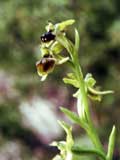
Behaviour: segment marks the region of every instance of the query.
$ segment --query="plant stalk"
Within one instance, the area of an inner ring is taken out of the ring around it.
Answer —
[[[88,125],[87,129],[85,126],[84,128],[89,136],[90,136],[91,139],[96,148],[104,153],[104,150],[99,138],[99,137],[93,124],[92,121],[90,114],[88,103],[87,93],[85,89],[85,85],[84,81],[83,76],[80,65],[79,66],[79,61],[78,54],[74,54],[73,65],[74,63],[75,69],[74,67],[74,72],[79,82],[80,86],[81,97],[78,96],[78,100],[80,98],[82,99],[82,107],[84,107],[84,109],[87,119],[87,127]],[[81,107],[81,106],[77,106],[80,107]]]

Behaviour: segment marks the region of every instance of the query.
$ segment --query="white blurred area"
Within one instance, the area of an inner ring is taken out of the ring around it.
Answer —
[[[8,142],[4,144],[0,150],[0,160],[22,160],[21,155],[21,150],[20,146],[17,142],[9,141]]]
[[[57,121],[59,118],[56,113],[56,108],[48,101],[39,97],[35,96],[30,99],[30,100],[22,102],[19,107],[22,115],[22,122],[24,126],[29,128],[37,134],[41,136],[39,137],[43,140],[41,141],[48,143],[55,139],[57,137],[59,137],[62,131],[62,130],[58,124]]]
[[[22,159],[26,160],[30,159],[28,160],[39,160],[33,155],[34,156],[30,156],[28,157],[26,153],[27,152],[29,151],[24,147],[23,148],[23,144],[22,146],[19,141],[13,140],[15,141],[8,141],[3,144],[1,148],[0,146],[0,160],[24,160]]]

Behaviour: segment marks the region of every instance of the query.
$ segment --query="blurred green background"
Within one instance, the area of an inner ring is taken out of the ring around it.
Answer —
[[[72,18],[76,20],[75,26],[69,28],[68,33],[70,39],[74,41],[74,27],[77,28],[80,34],[80,61],[84,74],[88,72],[92,73],[97,80],[99,86],[103,87],[100,89],[110,89],[115,91],[114,95],[105,96],[100,103],[90,101],[91,113],[93,115],[93,119],[102,141],[106,149],[109,135],[113,124],[115,124],[117,128],[117,138],[114,156],[114,160],[120,159],[120,107],[120,63],[120,0],[102,0],[98,1],[92,0],[14,0],[0,0],[0,160],[44,160],[51,159],[57,152],[56,148],[49,147],[48,143],[52,142],[53,140],[64,139],[64,134],[61,128],[57,125],[56,120],[61,118],[67,120],[59,110],[59,106],[65,106],[75,111],[76,100],[71,96],[74,91],[74,89],[63,84],[62,78],[69,69],[65,66],[57,67],[53,73],[49,75],[48,79],[44,83],[39,81],[40,79],[36,72],[35,62],[39,60],[40,54],[40,36],[45,32],[44,28],[48,21],[55,23]],[[89,142],[83,130],[75,126],[73,131],[75,139],[81,144],[84,143],[89,146]]]

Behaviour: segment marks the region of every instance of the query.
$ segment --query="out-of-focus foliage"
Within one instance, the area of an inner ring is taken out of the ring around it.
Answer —
[[[94,115],[95,122],[104,143],[105,145],[108,140],[107,139],[111,126],[115,123],[118,129],[118,133],[116,147],[116,157],[117,155],[117,148],[120,147],[120,124],[119,126],[120,118],[119,116],[120,112],[120,82],[119,84],[120,78],[120,0],[101,0],[99,1],[91,0],[17,0],[1,0],[0,3],[0,144],[4,144],[8,140],[18,140],[23,143],[31,149],[28,153],[35,150],[35,155],[41,159],[47,159],[47,153],[45,158],[40,156],[40,154],[34,148],[39,147],[48,152],[51,150],[39,142],[40,138],[36,139],[36,134],[23,127],[21,123],[21,114],[18,106],[22,103],[24,99],[29,101],[35,95],[44,97],[53,102],[55,106],[63,105],[72,107],[74,104],[74,99],[68,96],[73,92],[71,87],[71,92],[67,90],[61,80],[67,71],[65,64],[59,68],[56,68],[54,73],[50,75],[47,81],[42,85],[37,74],[35,64],[38,59],[39,61],[40,53],[39,45],[40,41],[40,36],[45,32],[44,27],[49,20],[55,23],[68,19],[74,18],[76,21],[75,25],[78,29],[80,34],[80,43],[81,43],[79,52],[80,56],[80,61],[85,74],[90,71],[104,89],[111,89],[115,91],[114,95],[105,96],[101,104],[95,103],[96,104],[91,104]],[[68,31],[69,38],[73,40],[74,32],[71,27]],[[79,131],[74,131],[78,138],[79,136]],[[56,108],[56,112],[58,113],[58,108]],[[29,143],[32,138],[33,142]],[[30,147],[34,145],[32,149]]]

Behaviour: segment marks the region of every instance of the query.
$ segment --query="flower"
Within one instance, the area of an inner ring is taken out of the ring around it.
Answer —
[[[36,63],[37,71],[39,76],[42,76],[42,80],[41,78],[42,81],[45,80],[48,74],[53,71],[55,64],[56,61],[55,58],[54,58],[50,55],[45,55],[41,60]]]
[[[73,24],[74,22],[74,20],[68,20],[60,23],[58,23],[54,25],[52,23],[48,23],[48,25],[46,27],[47,32],[43,34],[40,38],[41,38],[41,43],[40,47],[41,55],[41,59],[36,63],[36,67],[37,69],[38,75],[42,77],[41,81],[45,80],[48,74],[52,72],[54,69],[55,65],[60,65],[64,63],[69,60],[69,57],[64,57],[60,55],[64,47],[64,45],[59,42],[57,38],[59,37],[60,40],[61,35],[64,36],[65,36],[65,30],[68,26]]]

